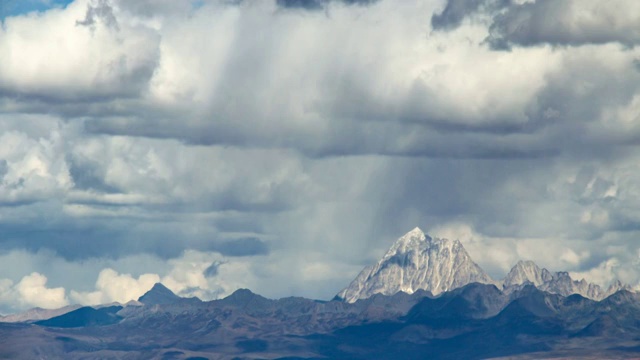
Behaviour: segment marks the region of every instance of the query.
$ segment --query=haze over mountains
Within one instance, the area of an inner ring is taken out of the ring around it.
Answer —
[[[618,282],[605,289],[585,281],[575,281],[565,272],[552,273],[530,261],[519,261],[502,281],[494,281],[474,262],[459,241],[431,238],[417,228],[397,240],[378,263],[364,269],[357,278],[332,301],[321,301],[294,297],[270,300],[243,288],[224,299],[209,301],[180,297],[160,283],[134,302],[91,307],[72,307],[46,312],[39,310],[8,318],[13,323],[0,323],[0,357],[19,359],[47,358],[54,359],[117,359],[121,358],[168,359],[292,359],[348,358],[353,359],[451,359],[579,357],[584,358],[632,358],[640,351],[640,296]]]

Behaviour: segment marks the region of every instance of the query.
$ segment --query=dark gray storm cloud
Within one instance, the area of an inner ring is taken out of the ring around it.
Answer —
[[[72,157],[68,157],[67,161],[69,165],[69,173],[73,179],[75,188],[86,190],[93,190],[105,193],[117,193],[123,190],[119,189],[104,183],[104,169],[92,163],[88,162],[82,163]]]
[[[8,165],[7,161],[3,159],[3,160],[0,161],[0,182],[8,172]]]
[[[286,8],[298,8],[310,10],[318,10],[323,9],[326,3],[326,0],[277,0],[278,6]]]
[[[213,249],[219,252],[223,255],[234,257],[264,255],[268,255],[270,250],[267,243],[257,238],[240,238],[242,239],[228,240],[214,245]]]
[[[76,21],[77,25],[85,26],[95,28],[96,22],[100,21],[104,23],[107,27],[112,28],[118,30],[119,28],[117,20],[113,12],[112,8],[106,0],[100,0],[95,5],[89,4],[87,10],[86,14],[84,19]]]
[[[488,40],[494,47],[503,48],[511,45],[526,46],[532,46],[542,44],[579,46],[585,44],[601,44],[615,42],[630,46],[636,45],[640,40],[640,32],[635,24],[639,18],[632,16],[626,19],[616,17],[615,13],[634,11],[633,9],[625,9],[626,4],[622,3],[610,2],[606,4],[592,2],[588,2],[584,8],[578,7],[575,1],[560,1],[544,0],[519,5],[513,4],[494,17]]]
[[[394,122],[366,122],[366,131],[361,122],[343,119],[341,123],[334,125],[324,133],[310,134],[284,130],[279,134],[244,132],[240,133],[224,124],[210,123],[188,129],[174,128],[168,121],[164,127],[153,127],[158,121],[133,120],[119,124],[108,120],[91,122],[87,127],[90,132],[98,134],[123,135],[131,135],[154,138],[180,138],[188,143],[196,145],[236,146],[262,148],[292,148],[309,157],[318,158],[337,156],[355,156],[373,154],[385,156],[393,156],[449,158],[524,158],[553,157],[561,151],[562,144],[548,144],[544,140],[530,136],[519,126],[503,125],[476,126],[449,124],[437,121],[423,125],[413,123],[405,124]],[[517,132],[512,138],[504,138],[501,132]],[[405,138],[409,138],[411,142],[401,145],[397,143]]]
[[[379,0],[276,0],[277,5],[284,8],[295,9],[316,10],[320,10],[325,9],[328,4],[332,2],[332,1],[349,5],[366,5],[373,4]]]
[[[477,12],[482,6],[493,2],[485,0],[448,0],[443,10],[439,13],[434,14],[431,18],[431,24],[434,30],[447,30],[454,29],[461,25],[463,20],[469,16]]]
[[[615,1],[604,3],[595,1],[553,0],[542,0],[518,2],[510,0],[488,0],[468,1],[448,0],[442,12],[434,15],[430,21],[434,30],[450,30],[459,26],[465,18],[481,13],[489,14],[491,21],[487,41],[494,49],[508,49],[513,46],[561,45],[578,46],[588,44],[620,43],[626,46],[635,46],[640,40],[640,31],[636,25],[638,20],[636,5],[621,1]]]
[[[219,268],[223,263],[219,261],[217,261],[213,263],[204,271],[205,276],[210,277],[215,277],[217,276],[219,272]]]
[[[41,250],[50,251],[68,261],[84,261],[88,259],[105,257],[115,259],[130,255],[152,254],[166,260],[178,257],[187,249],[216,252],[229,257],[247,257],[268,255],[270,251],[269,243],[254,237],[242,238],[231,238],[215,229],[215,223],[207,224],[186,220],[192,226],[201,228],[197,233],[185,231],[185,220],[179,221],[178,215],[158,215],[152,220],[133,217],[107,220],[96,218],[88,220],[58,217],[51,213],[43,213],[39,220],[33,219],[27,224],[6,224],[2,226],[0,248],[5,251],[24,249],[35,253]],[[261,218],[268,218],[268,215],[256,216],[244,215],[241,230],[248,231],[247,221],[261,222]],[[25,211],[25,207],[44,209],[43,204],[13,204],[13,211],[19,213]],[[55,206],[49,206],[49,211],[55,211]],[[4,204],[7,210],[12,209]]]

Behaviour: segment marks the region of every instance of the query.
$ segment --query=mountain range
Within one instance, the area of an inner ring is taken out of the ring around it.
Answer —
[[[364,269],[351,284],[329,302],[295,297],[271,300],[242,288],[224,299],[209,301],[179,297],[160,283],[134,302],[93,307],[70,307],[45,314],[41,311],[31,311],[0,324],[0,358],[26,359],[317,359],[440,359],[637,358],[640,351],[640,296],[618,282],[605,289],[585,281],[575,281],[565,272],[553,273],[529,261],[518,262],[502,281],[494,281],[474,262],[459,241],[431,238],[416,228],[396,241],[379,262]]]
[[[397,240],[377,263],[362,270],[352,283],[337,294],[336,298],[349,302],[354,302],[378,293],[388,295],[402,291],[410,294],[419,289],[428,291],[435,295],[455,289],[470,283],[493,284],[508,293],[529,284],[547,292],[568,296],[574,294],[579,294],[590,299],[601,300],[620,290],[631,290],[630,286],[617,281],[605,289],[596,284],[588,283],[583,279],[579,281],[573,280],[567,272],[552,272],[540,267],[531,261],[519,261],[502,281],[495,281],[481,268],[473,260],[458,240],[432,238],[419,229],[415,228]]]

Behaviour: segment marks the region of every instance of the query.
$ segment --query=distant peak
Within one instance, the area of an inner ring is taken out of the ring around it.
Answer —
[[[247,296],[252,296],[256,295],[251,290],[244,288],[240,288],[236,290],[229,296],[241,297],[240,296],[246,297]]]
[[[417,227],[398,238],[389,250],[388,254],[394,253],[400,250],[401,251],[418,246],[425,243],[426,241],[430,241],[431,237],[427,236],[419,227]]]
[[[400,241],[412,239],[419,239],[424,240],[429,237],[418,227],[415,227],[415,228],[403,235],[399,240]]]
[[[419,227],[415,227],[415,228],[408,232],[407,235],[412,234],[421,235],[419,234],[424,235],[424,233]]]
[[[124,304],[125,307],[130,306],[140,306],[145,305],[139,301],[135,300],[131,300]]]
[[[181,299],[181,298],[174,293],[164,285],[160,283],[156,283],[152,288],[138,299],[138,301],[146,305],[150,305],[163,304],[173,303]]]
[[[530,260],[519,260],[509,272],[503,282],[503,288],[530,283],[536,286],[539,286],[546,282],[551,280],[552,275],[545,269],[540,268],[536,263]]]
[[[223,303],[234,306],[246,306],[253,303],[254,304],[257,302],[267,302],[271,301],[265,298],[260,295],[256,294],[249,290],[241,288],[242,289],[238,289],[231,294],[225,298],[220,300]]]
[[[520,260],[511,270],[507,275],[503,281],[503,289],[508,292],[515,291],[520,287],[529,284],[535,286],[539,289],[546,292],[558,294],[565,296],[577,294],[587,298],[599,301],[614,293],[619,290],[630,289],[632,288],[618,281],[612,282],[608,288],[603,288],[597,284],[591,283],[585,279],[578,280],[574,280],[569,272],[564,271],[554,272],[553,273],[544,268],[541,268],[532,261],[524,260]]]
[[[533,271],[538,272],[544,270],[538,266],[534,261],[530,260],[519,260],[512,268],[510,272],[510,273],[526,271]]]
[[[389,257],[399,253],[405,253],[411,251],[422,251],[429,248],[436,247],[442,249],[446,248],[450,250],[466,252],[461,242],[457,239],[437,238],[433,238],[423,232],[420,228],[416,227],[411,231],[407,233],[398,239],[396,241],[390,248],[384,257]]]
[[[616,288],[623,289],[627,287],[629,287],[629,285],[623,283],[618,279],[614,280],[609,286],[611,288]]]
[[[536,263],[534,261],[530,260],[519,260],[516,265],[516,266],[521,267],[528,267],[526,268],[533,267],[538,267]]]
[[[150,291],[156,291],[169,292],[174,293],[161,283],[155,283],[151,289]]]

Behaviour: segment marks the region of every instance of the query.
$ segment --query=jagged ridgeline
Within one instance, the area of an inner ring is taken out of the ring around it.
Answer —
[[[182,298],[163,285],[157,284],[137,300],[90,307],[71,306],[55,310],[33,309],[25,313],[0,319],[0,358],[17,359],[311,359],[499,359],[578,358],[582,359],[637,358],[640,351],[640,296],[616,281],[606,290],[585,281],[575,281],[565,272],[552,273],[530,261],[519,261],[502,281],[494,281],[474,262],[459,241],[431,238],[416,228],[396,241],[379,262],[366,269],[331,302],[295,297],[268,299],[242,288],[224,299],[205,301],[195,298]]]
[[[544,291],[565,296],[576,294],[595,300],[600,300],[622,289],[630,290],[630,287],[616,281],[605,290],[598,285],[589,283],[584,280],[574,281],[567,272],[554,273],[539,267],[533,261],[520,261],[513,267],[504,280],[496,282],[479,266],[474,262],[461,243],[457,240],[433,238],[416,228],[399,238],[376,264],[366,267],[347,287],[337,294],[336,298],[352,303],[360,299],[368,298],[375,294],[391,295],[402,291],[410,294],[418,290],[424,290],[436,295],[459,288],[471,283],[493,284],[508,294],[528,284],[533,285]]]

